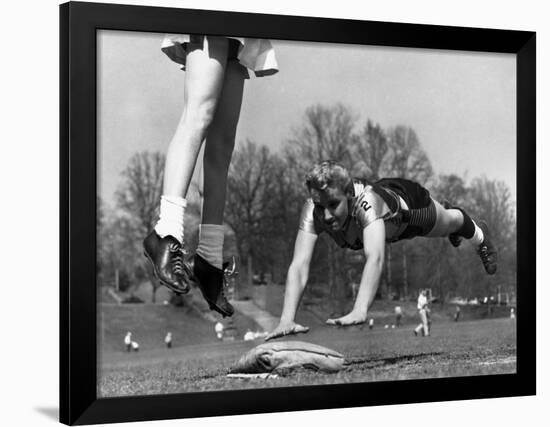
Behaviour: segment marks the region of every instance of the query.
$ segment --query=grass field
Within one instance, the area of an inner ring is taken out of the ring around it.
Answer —
[[[433,325],[432,336],[424,338],[414,336],[409,325],[394,329],[385,329],[380,326],[372,330],[365,327],[335,328],[324,326],[315,326],[309,333],[292,338],[322,345],[343,353],[347,359],[354,361],[348,368],[336,374],[324,374],[304,370],[269,379],[237,379],[225,377],[228,369],[241,355],[263,341],[208,342],[167,349],[160,346],[136,353],[125,353],[121,351],[104,352],[100,357],[98,393],[101,397],[156,394],[267,387],[277,387],[424,378],[512,373],[516,372],[516,333],[515,322],[506,318],[456,322],[438,322]]]
[[[199,344],[213,343],[217,341],[214,330],[214,325],[199,316],[197,312],[187,307],[176,307],[172,305],[150,304],[100,304],[99,309],[99,328],[100,334],[98,338],[102,354],[124,352],[123,338],[127,331],[132,331],[132,338],[138,341],[142,350],[152,349],[164,346],[164,337],[168,331],[172,332],[173,338],[173,343],[175,347]],[[237,312],[231,319],[232,326],[238,331],[240,338],[247,329],[255,330],[259,328],[254,321]],[[230,321],[217,317],[227,326]]]

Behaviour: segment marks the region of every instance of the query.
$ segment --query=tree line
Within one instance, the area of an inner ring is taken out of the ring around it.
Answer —
[[[427,187],[434,198],[464,208],[475,218],[482,218],[487,222],[499,251],[499,269],[495,277],[486,275],[477,256],[466,242],[457,250],[445,239],[418,239],[387,245],[385,268],[379,294],[384,297],[406,298],[416,295],[417,289],[429,287],[443,301],[455,296],[478,297],[493,295],[498,291],[514,293],[516,282],[516,227],[515,204],[505,183],[482,176],[469,181],[457,175],[436,175],[415,131],[411,127],[400,125],[385,129],[370,119],[363,121],[348,107],[338,104],[333,106],[314,105],[307,109],[300,125],[292,130],[289,137],[277,151],[249,139],[236,148],[229,171],[227,199],[225,208],[226,234],[225,255],[237,255],[241,272],[239,283],[250,285],[254,273],[266,273],[277,283],[283,283],[291,260],[301,209],[308,195],[304,180],[307,170],[316,162],[328,159],[337,160],[350,170],[353,176],[372,182],[384,177],[399,177],[411,179]],[[146,280],[151,281],[154,301],[158,286],[141,254],[141,239],[155,224],[162,187],[164,155],[154,152],[140,152],[129,160],[116,194],[114,208],[109,209],[98,201],[98,277],[100,285],[126,287]],[[331,239],[321,235],[314,254],[310,271],[309,287],[304,297],[306,304],[330,300],[335,310],[348,302],[353,283],[358,283],[364,261],[362,251],[341,250]],[[200,197],[189,204],[186,214],[186,242],[191,251],[196,247],[200,214]]]

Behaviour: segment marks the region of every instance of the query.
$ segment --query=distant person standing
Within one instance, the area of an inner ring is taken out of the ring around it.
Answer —
[[[223,339],[224,331],[224,327],[222,323],[218,321],[215,325],[215,332],[218,339],[218,340],[222,340]]]
[[[432,320],[431,314],[431,310],[429,306],[430,299],[429,301],[428,299],[428,304],[426,307],[425,312],[426,310],[426,314],[428,329],[428,336],[431,332]]]
[[[402,318],[402,310],[400,306],[396,306],[394,310],[396,318],[395,322],[395,326],[398,327],[400,327]]]
[[[369,324],[369,329],[372,330],[374,325],[374,320],[375,319],[371,318],[369,320],[368,326]]]
[[[417,307],[421,321],[421,323],[415,328],[414,333],[416,335],[421,332],[422,332],[424,336],[429,336],[428,316],[427,312],[428,306],[428,302],[425,290],[421,290],[418,297],[417,303]]]
[[[510,319],[514,320],[516,317],[515,310],[516,309],[512,308],[510,310]]]
[[[172,333],[170,332],[168,332],[165,337],[165,341],[166,347],[170,349],[172,346]]]
[[[459,319],[461,314],[461,310],[459,306],[457,304],[455,311],[454,318],[454,320],[456,323]]]
[[[132,349],[131,332],[127,332],[126,336],[125,334],[124,342],[126,349],[127,352],[130,352]]]

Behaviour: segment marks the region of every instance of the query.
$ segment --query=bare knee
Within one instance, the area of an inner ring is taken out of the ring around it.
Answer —
[[[207,100],[197,101],[188,103],[185,108],[184,119],[182,125],[189,131],[200,134],[204,137],[207,134],[208,130],[214,119],[216,108],[216,101],[212,98]]]

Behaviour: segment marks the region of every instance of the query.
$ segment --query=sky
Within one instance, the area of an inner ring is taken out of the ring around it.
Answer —
[[[248,139],[277,150],[303,121],[305,109],[314,104],[329,106],[340,103],[348,107],[358,116],[360,126],[369,118],[384,128],[406,124],[414,129],[436,173],[455,173],[470,179],[483,175],[506,182],[515,200],[516,194],[516,77],[515,54],[482,53],[285,41],[273,40],[280,71],[273,76],[247,79],[237,135],[237,147]],[[113,31],[98,31],[98,191],[105,201],[112,203],[114,193],[120,182],[120,175],[128,160],[135,152],[147,150],[165,152],[179,120],[183,106],[183,71],[159,50],[163,34]]]

